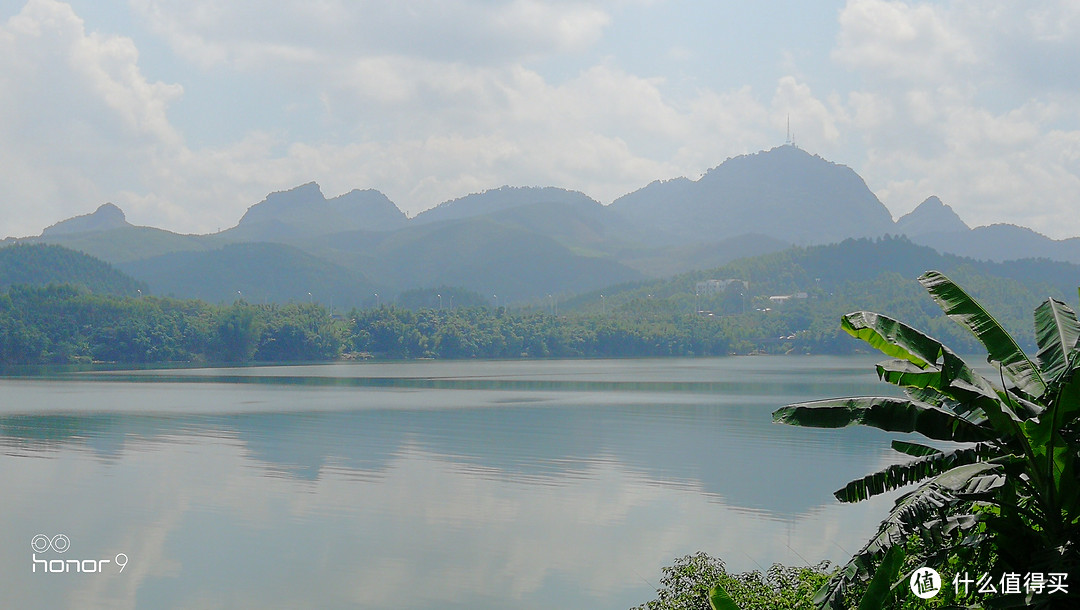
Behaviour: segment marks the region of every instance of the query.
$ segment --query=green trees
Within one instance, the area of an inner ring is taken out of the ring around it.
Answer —
[[[828,579],[828,563],[810,567],[792,567],[775,564],[763,573],[759,570],[731,575],[722,560],[700,553],[675,559],[673,566],[664,567],[657,598],[631,610],[708,610],[712,607],[721,610],[809,610],[814,592]],[[710,596],[721,590],[728,598],[728,605],[719,605],[715,600],[710,607]]]
[[[863,598],[860,607],[881,607],[907,588],[907,577],[922,565],[942,572],[948,601],[958,605],[982,603],[995,607],[1076,607],[1078,594],[1025,588],[992,596],[956,597],[950,576],[990,571],[996,579],[1006,574],[1080,574],[1080,485],[1075,464],[1080,457],[1080,323],[1072,309],[1060,301],[1048,299],[1034,311],[1037,359],[1029,358],[1000,324],[960,287],[938,272],[928,272],[918,279],[947,315],[971,331],[987,351],[987,360],[996,370],[997,384],[976,371],[948,347],[897,320],[868,311],[844,315],[841,328],[892,358],[876,366],[880,378],[904,389],[904,398],[872,397],[827,400],[786,406],[773,414],[776,422],[828,428],[859,424],[896,432],[916,432],[943,445],[938,447],[905,441],[893,441],[893,449],[916,458],[855,480],[834,494],[842,502],[853,502],[916,483],[918,487],[899,498],[873,538],[819,592],[815,601],[822,607],[845,608],[852,598]]]
[[[256,361],[267,362],[332,360],[340,355],[343,344],[340,328],[325,309],[317,306],[292,304],[283,307],[264,308],[264,321],[259,328],[257,344],[250,357]]]
[[[341,353],[347,323],[331,318],[326,309],[316,305],[257,306],[241,302],[226,306],[217,306],[198,301],[151,297],[127,298],[89,293],[85,289],[64,285],[43,287],[15,286],[0,294],[0,365],[45,364],[66,364],[100,362],[135,364],[162,362],[322,361],[336,359]]]
[[[109,264],[83,253],[56,245],[18,243],[14,245],[0,247],[0,290],[13,286],[43,286],[68,283],[98,294],[135,296],[140,290],[148,293],[148,286],[120,272]]]
[[[556,316],[538,311],[509,311],[504,308],[473,307],[438,310],[427,308],[416,310],[386,306],[373,310],[354,310],[350,314],[353,324],[350,342],[353,350],[390,358],[537,358],[626,357],[701,356],[724,355],[729,351],[728,328],[718,320],[708,320],[687,314],[646,317],[587,315]]]
[[[212,359],[227,362],[243,362],[249,360],[255,352],[261,331],[259,321],[253,308],[244,304],[237,304],[223,313],[216,322],[214,329],[214,335],[210,352]]]

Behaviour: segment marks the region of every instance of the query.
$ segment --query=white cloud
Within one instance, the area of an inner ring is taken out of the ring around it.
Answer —
[[[841,64],[877,75],[922,82],[929,80],[945,80],[954,75],[957,68],[975,62],[976,55],[964,32],[952,26],[940,8],[924,3],[910,4],[885,0],[850,0],[840,15],[841,35],[832,57]]]
[[[6,124],[22,126],[19,132],[0,132],[0,151],[30,149],[0,168],[0,179],[15,201],[3,228],[12,234],[36,234],[42,227],[110,200],[127,210],[130,221],[186,232],[206,232],[233,225],[246,208],[270,192],[317,179],[330,196],[354,188],[379,188],[411,214],[450,198],[504,184],[565,186],[608,201],[658,178],[700,173],[724,157],[760,148],[766,113],[748,90],[719,95],[706,91],[680,105],[665,97],[663,80],[643,78],[606,63],[588,67],[563,83],[553,83],[516,60],[532,53],[560,53],[586,43],[607,23],[600,4],[508,2],[487,13],[480,2],[435,2],[418,18],[422,30],[453,27],[437,13],[460,9],[475,18],[481,40],[503,35],[507,57],[497,62],[473,63],[418,46],[419,52],[366,54],[351,40],[316,41],[313,34],[325,25],[331,32],[362,26],[353,38],[377,33],[357,20],[364,11],[390,11],[386,29],[406,20],[408,5],[322,3],[311,16],[297,3],[263,15],[247,4],[138,2],[146,18],[170,29],[170,39],[182,52],[203,53],[196,60],[251,70],[274,64],[274,75],[289,89],[311,87],[331,129],[353,135],[332,140],[309,134],[294,135],[273,129],[253,131],[233,143],[190,149],[166,113],[184,89],[146,79],[139,67],[139,54],[132,39],[89,32],[70,6],[53,0],[33,0],[0,31],[7,50],[0,77],[19,83],[0,96]],[[256,19],[252,32],[234,40],[228,30],[245,19]],[[271,43],[267,29],[294,28]]]
[[[770,141],[769,111],[745,89],[725,96],[704,92],[680,106],[665,96],[662,81],[642,78],[607,65],[597,65],[560,84],[551,84],[537,73],[518,65],[509,69],[454,65],[442,75],[426,75],[422,63],[412,70],[397,72],[414,79],[406,89],[414,92],[383,102],[374,113],[395,128],[397,138],[342,145],[327,144],[305,147],[311,157],[324,158],[339,169],[316,179],[338,183],[334,191],[350,188],[345,182],[376,186],[412,213],[465,193],[504,185],[556,185],[581,191],[606,202],[659,178],[699,174],[727,156],[753,151]],[[349,105],[350,91],[337,91],[333,106],[343,124],[363,121],[371,109]]]
[[[875,92],[866,92],[854,91],[848,94],[847,106],[850,112],[849,119],[855,128],[862,131],[869,131],[880,128],[893,119],[896,111],[891,99],[888,97]]]
[[[183,90],[178,86],[148,81],[138,70],[136,49],[129,39],[86,33],[81,19],[65,4],[51,0],[30,0],[22,11],[0,26],[0,113],[0,145],[5,162],[0,170],[0,189],[7,193],[5,229],[17,233],[36,233],[45,224],[63,218],[58,212],[72,201],[100,200],[107,196],[107,182],[139,183],[136,168],[161,155],[163,147],[177,147],[182,139],[167,121],[165,109]]]
[[[426,2],[295,2],[131,0],[138,21],[160,36],[185,65],[183,87],[146,77],[134,39],[92,31],[68,5],[52,0],[30,0],[22,12],[0,25],[0,188],[6,197],[0,232],[35,235],[44,226],[112,200],[127,211],[132,222],[198,233],[229,226],[267,193],[317,179],[329,196],[355,188],[378,188],[411,214],[450,198],[503,185],[562,185],[606,202],[658,178],[698,175],[726,158],[780,144],[788,115],[801,147],[854,168],[897,216],[934,193],[974,224],[1010,220],[1057,236],[1080,233],[1073,197],[1078,187],[1080,147],[1080,9],[1070,2],[958,1],[939,3],[850,0],[839,16],[840,29],[831,56],[857,86],[799,70],[799,63],[815,59],[796,51],[771,81],[776,87],[755,90],[741,82],[690,89],[680,77],[639,74],[625,57],[593,54],[626,7],[616,0],[581,2],[434,0]],[[232,117],[264,114],[204,145],[192,125],[204,117],[227,125]],[[169,120],[194,95],[204,114]],[[660,47],[682,60],[690,50],[673,41]],[[244,99],[218,114],[214,102],[235,95]],[[564,63],[550,74],[537,67],[550,60]],[[261,98],[244,88],[257,80]]]
[[[277,2],[271,7],[255,0],[240,0],[224,3],[201,0],[133,0],[132,6],[183,55],[204,64],[229,63],[239,67],[269,67],[282,60],[310,60],[395,55],[426,58],[430,60],[509,64],[532,55],[578,51],[594,43],[611,20],[603,2],[545,2],[538,0],[442,0],[385,2],[380,0],[326,0],[318,3],[296,0]]]
[[[799,82],[794,77],[786,76],[780,79],[772,104],[775,110],[774,117],[789,116],[792,120],[792,125],[797,127],[797,142],[809,138],[818,148],[841,137],[834,118],[835,112],[827,107],[825,103],[813,95],[809,86]]]
[[[885,200],[905,199],[911,208],[928,194],[937,194],[956,209],[961,216],[978,224],[993,222],[1011,222],[1028,226],[1055,237],[1074,235],[1079,228],[1075,221],[1075,193],[1080,191],[1080,178],[1076,156],[1080,139],[1080,130],[1064,131],[1049,129],[1047,125],[1057,113],[1043,104],[1034,102],[1003,114],[997,114],[969,105],[946,106],[933,126],[940,134],[944,145],[938,155],[929,155],[907,148],[899,148],[884,162],[877,163],[883,175],[921,177],[916,183],[895,179],[888,181],[880,193]]]
[[[1080,233],[1073,194],[1080,185],[1080,169],[1071,155],[1080,136],[1080,96],[1075,79],[1065,87],[1054,77],[1040,75],[1051,67],[1063,74],[1075,74],[1080,62],[1080,21],[1075,3],[1045,1],[1035,8],[1028,3],[959,1],[939,4],[890,2],[882,0],[850,0],[840,16],[841,32],[832,57],[862,78],[863,89],[847,94],[849,126],[857,128],[866,147],[866,164],[855,167],[897,216],[909,210],[927,196],[936,193],[970,223],[1011,222],[1029,226],[1057,238]]]

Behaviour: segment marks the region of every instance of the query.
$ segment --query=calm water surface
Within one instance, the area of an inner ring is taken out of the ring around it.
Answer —
[[[770,412],[789,402],[887,391],[872,372],[875,358],[747,357],[742,358],[515,362],[428,362],[107,372],[0,378],[0,607],[36,608],[626,608],[652,599],[662,568],[676,557],[701,550],[723,558],[734,571],[847,558],[873,530],[891,504],[889,497],[853,506],[838,505],[830,493],[851,479],[892,462],[887,434],[858,428],[824,431],[771,424]]]

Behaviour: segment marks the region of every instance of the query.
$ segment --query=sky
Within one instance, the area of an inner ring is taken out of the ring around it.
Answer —
[[[1080,4],[1072,0],[895,2],[886,0],[721,2],[674,0],[275,0],[0,0],[0,236],[38,235],[45,226],[111,202],[123,208],[130,222],[186,233],[207,233],[235,225],[247,208],[271,193],[316,180],[328,198],[356,189],[378,188],[411,217],[446,200],[501,186],[557,186],[581,191],[605,204],[660,178],[697,177],[731,157],[783,145],[789,124],[800,148],[856,170],[896,218],[936,194],[970,225],[1015,222],[1059,239],[1080,234]]]

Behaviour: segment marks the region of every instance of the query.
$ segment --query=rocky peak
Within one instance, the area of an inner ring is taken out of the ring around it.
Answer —
[[[111,203],[105,203],[98,207],[95,212],[67,219],[50,226],[43,230],[42,236],[52,236],[88,232],[103,231],[130,225],[126,220],[124,212],[118,207]]]
[[[936,196],[931,196],[925,200],[911,212],[901,217],[896,223],[896,228],[899,233],[912,237],[932,233],[948,233],[965,232],[971,229],[955,212],[951,207],[945,204]]]

